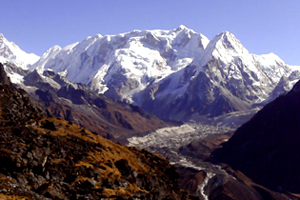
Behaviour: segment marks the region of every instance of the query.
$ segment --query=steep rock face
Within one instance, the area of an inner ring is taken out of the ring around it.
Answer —
[[[189,66],[177,74],[173,74],[157,85],[152,85],[144,92],[142,96],[147,98],[141,100],[143,108],[162,118],[184,119],[187,120],[191,118],[195,115],[205,115],[212,117],[227,113],[234,111],[242,111],[248,110],[251,106],[251,101],[245,98],[245,86],[239,85],[240,88],[233,89],[233,86],[226,82],[222,77],[216,75],[215,71],[221,64],[219,60],[212,60],[204,66],[202,71],[197,70],[196,66]],[[222,70],[218,70],[220,74]],[[170,93],[165,92],[170,90]],[[150,98],[148,94],[152,95]],[[150,93],[154,90],[153,94]]]
[[[56,46],[47,51],[38,62],[30,68],[39,70],[52,69],[57,72],[63,73],[69,80],[86,84],[99,93],[103,93],[115,99],[131,102],[160,117],[186,121],[199,115],[206,115],[210,117],[214,117],[224,113],[247,110],[253,105],[255,106],[264,102],[284,75],[288,76],[293,70],[274,54],[258,55],[251,54],[232,33],[226,31],[216,36],[210,41],[204,36],[184,27],[184,25],[176,29],[168,31],[159,30],[145,31],[137,31],[111,36],[104,36],[98,35],[88,38],[81,42],[75,43],[62,49]]]
[[[1,125],[0,134],[0,197],[4,199],[98,199],[103,198],[126,199],[189,199],[188,193],[179,190],[179,174],[167,160],[149,152],[141,149],[125,147],[114,143],[69,122],[56,118],[45,118],[38,108],[28,99],[23,91],[14,89],[7,77],[4,82],[0,79],[0,100],[1,114],[0,121]],[[4,70],[0,64],[0,73],[2,78]]]
[[[228,163],[234,168],[242,171],[254,181],[259,183],[274,190],[283,191],[287,191],[295,193],[300,193],[299,183],[300,177],[299,171],[300,163],[298,157],[300,152],[299,143],[299,131],[300,109],[299,105],[300,95],[299,91],[300,85],[299,81],[288,94],[282,95],[272,102],[268,104],[249,121],[240,127],[229,141],[223,145],[223,147],[214,153],[214,158],[222,162]]]

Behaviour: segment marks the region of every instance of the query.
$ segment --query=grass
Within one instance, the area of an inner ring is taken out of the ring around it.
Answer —
[[[43,119],[39,122],[39,126],[32,127],[37,130],[42,134],[51,134],[52,136],[64,138],[66,140],[73,138],[77,138],[84,141],[96,144],[100,147],[92,151],[87,152],[86,156],[83,157],[79,162],[75,164],[75,167],[95,168],[99,168],[98,169],[101,175],[101,179],[108,179],[112,182],[119,180],[122,176],[119,170],[114,164],[117,161],[123,159],[127,160],[132,169],[139,173],[146,173],[150,167],[146,166],[140,162],[138,156],[127,147],[117,144],[91,132],[75,124],[71,124],[64,120],[57,118],[46,118],[48,119]],[[148,193],[148,191],[143,190],[134,183],[128,183],[126,189],[120,186],[115,189],[107,188],[103,189],[102,195],[107,196],[121,195],[122,196],[130,196],[132,192],[139,192]],[[51,131],[41,127],[47,120],[55,124],[57,130]],[[91,179],[89,177],[80,176],[75,182],[89,180]],[[55,159],[51,162],[58,163],[63,162],[64,159]],[[95,188],[101,188],[101,183],[97,182]]]

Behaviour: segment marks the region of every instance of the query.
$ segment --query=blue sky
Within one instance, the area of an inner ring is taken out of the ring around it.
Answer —
[[[182,24],[189,28],[206,35],[210,40],[216,35],[226,30],[233,33],[251,53],[260,54],[273,52],[283,59],[286,63],[293,65],[300,65],[300,0],[294,0],[221,0],[130,0],[13,0],[0,0],[0,31],[10,41],[14,41],[23,51],[36,53],[41,56],[47,49],[55,45],[65,46],[75,42],[84,40],[88,36],[95,35],[99,33],[103,35],[123,33],[136,29],[163,29],[167,30],[174,29]]]

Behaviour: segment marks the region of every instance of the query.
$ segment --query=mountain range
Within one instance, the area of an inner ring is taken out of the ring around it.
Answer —
[[[39,60],[31,65],[27,65],[27,69],[37,70],[41,75],[45,69],[50,69],[67,78],[69,81],[88,85],[96,92],[123,101],[134,104],[160,118],[187,121],[191,119],[197,119],[199,115],[214,117],[234,111],[245,111],[259,105],[264,105],[274,99],[278,94],[282,94],[291,89],[293,83],[300,78],[298,73],[290,66],[273,53],[262,55],[251,54],[232,33],[226,31],[216,36],[210,41],[207,37],[183,26],[181,26],[173,30],[136,30],[126,33],[115,35],[97,35],[64,47],[54,46],[41,56]],[[23,82],[21,75],[11,76],[12,82]],[[2,40],[3,46],[8,41]],[[285,82],[284,86],[280,86]]]
[[[0,187],[0,194],[39,196],[51,198],[73,198],[78,197],[93,198],[102,195],[116,198],[120,195],[157,199],[155,195],[177,199],[188,198],[184,192],[170,194],[174,189],[178,191],[178,175],[166,160],[158,158],[147,151],[132,147],[124,148],[97,136],[101,135],[110,139],[127,140],[129,145],[147,149],[168,157],[172,163],[176,164],[182,176],[179,180],[183,188],[202,199],[297,199],[299,191],[298,182],[297,161],[298,105],[299,82],[287,93],[300,78],[299,67],[289,66],[275,54],[257,55],[251,54],[232,33],[226,31],[216,36],[210,42],[205,36],[183,26],[173,30],[137,30],[127,33],[107,36],[97,35],[63,48],[56,46],[50,49],[40,58],[22,51],[17,45],[8,41],[1,35],[0,61],[4,63],[4,68],[0,67],[2,93],[0,97],[2,131],[0,131],[1,142],[0,157],[8,163],[0,168],[0,178],[4,185]],[[155,174],[148,173],[146,178],[142,180],[134,175],[136,170],[141,170],[140,161]],[[185,121],[201,121],[202,123],[189,123],[176,127],[168,127],[182,122],[164,121],[158,118]],[[243,125],[233,134],[233,129],[254,114],[261,106],[265,106],[249,122]],[[100,158],[105,163],[99,167],[103,179],[99,180],[99,173],[89,171],[98,167]],[[45,142],[51,140],[54,154],[50,154]],[[25,90],[28,94],[21,90],[12,88],[11,79],[15,86]],[[159,174],[162,165],[168,166],[164,172]],[[139,162],[133,161],[137,154]],[[134,159],[128,159],[129,153]],[[54,179],[49,179],[48,172]],[[10,78],[6,77],[3,68]],[[60,118],[44,118],[54,116]],[[93,132],[81,128],[85,127]],[[106,171],[117,172],[112,174]]]
[[[59,118],[46,118],[47,113],[40,107],[32,102],[23,90],[14,88],[6,74],[4,67],[0,63],[0,103],[1,115],[0,122],[1,126],[0,135],[0,158],[2,163],[0,169],[0,199],[97,199],[101,198],[124,199],[183,199],[187,200],[206,199],[247,199],[251,200],[262,199],[297,199],[296,194],[290,194],[289,191],[298,192],[297,176],[290,178],[279,173],[272,177],[271,183],[282,180],[280,189],[282,193],[277,193],[253,182],[239,172],[234,170],[228,171],[228,167],[225,171],[219,167],[208,164],[200,165],[195,169],[181,166],[177,167],[181,172],[181,179],[178,173],[168,160],[142,149],[116,144],[72,123]],[[286,152],[284,145],[289,137],[280,134],[283,129],[289,126],[289,130],[294,134],[298,130],[296,114],[298,110],[297,104],[299,95],[299,81],[292,91],[284,97],[280,97],[265,107],[270,112],[261,111],[264,120],[260,119],[260,112],[254,117],[256,122],[270,121],[272,125],[266,124],[269,128],[273,126],[273,122],[274,112],[282,111],[284,118],[291,123],[281,123],[282,118],[279,118],[278,126],[274,128],[278,131],[279,135],[274,137],[275,145],[280,141],[278,151],[276,157],[284,152],[289,153],[297,148],[297,140],[287,141],[290,145]],[[210,152],[219,142],[224,141],[225,135],[216,137],[210,135],[209,139],[198,144],[193,142],[181,150],[194,156],[200,150],[200,155],[205,157],[209,156]],[[263,134],[261,138],[255,141],[265,140],[264,146],[268,147],[270,143],[270,134]],[[294,159],[289,159],[289,155],[283,157],[287,158],[286,166],[294,168]],[[192,196],[179,189],[179,180],[185,189],[199,197]],[[245,139],[259,137],[259,134],[244,135]],[[235,155],[234,151],[221,159],[231,158],[230,155]],[[291,190],[285,191],[285,187],[287,182]],[[268,169],[282,169],[279,164],[277,168],[272,166]],[[268,148],[266,148],[262,155],[268,155]],[[230,146],[223,145],[221,152]],[[235,138],[244,134],[235,133]],[[288,105],[285,109],[279,108],[283,105]],[[285,113],[291,113],[290,119]],[[210,170],[206,171],[205,167],[209,166]],[[296,182],[288,182],[284,180],[292,180]],[[264,177],[266,173],[258,175]],[[280,107],[276,109],[278,102]],[[262,128],[259,124],[256,128]],[[275,160],[271,158],[267,161]],[[294,175],[298,173],[293,171]]]

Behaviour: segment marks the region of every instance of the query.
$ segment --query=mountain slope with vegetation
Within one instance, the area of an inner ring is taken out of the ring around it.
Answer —
[[[57,118],[46,118],[42,110],[31,102],[25,92],[14,88],[6,76],[2,65],[0,65],[0,101],[1,115],[0,122],[1,126],[0,133],[0,158],[1,162],[0,173],[0,197],[6,199],[98,199],[102,198],[121,199],[135,198],[140,199],[189,199],[188,193],[179,190],[179,174],[169,162],[159,156],[137,148],[130,148],[114,143],[70,122]]]

